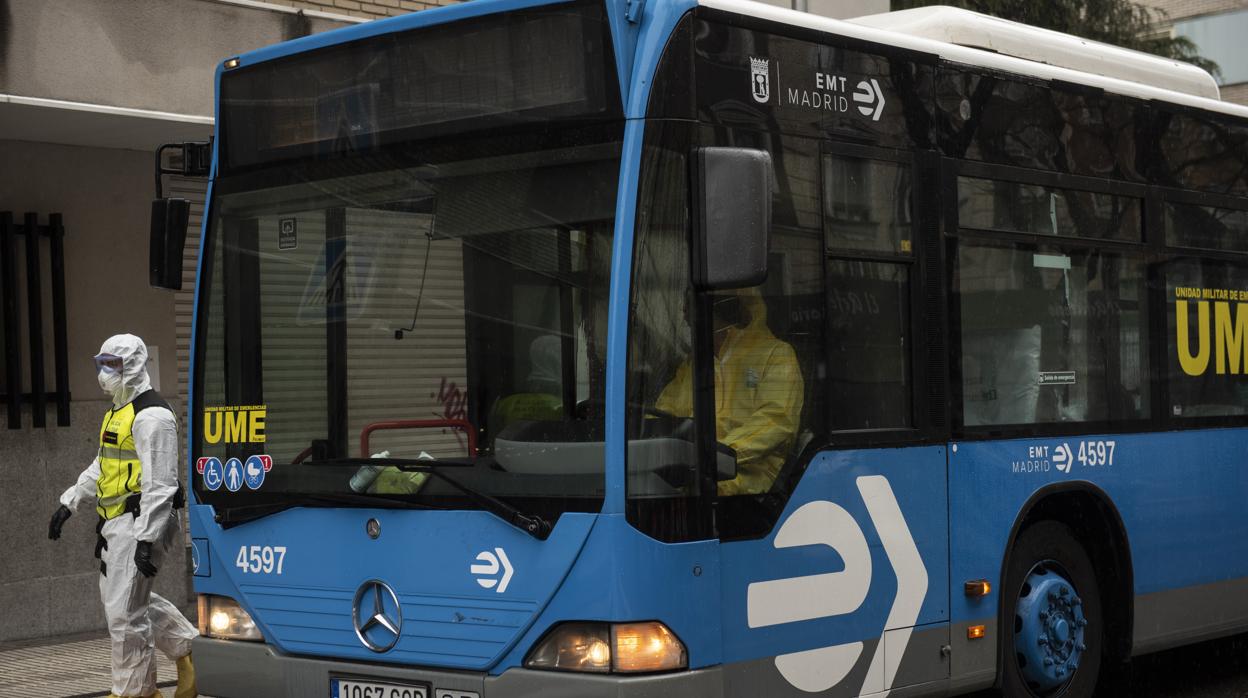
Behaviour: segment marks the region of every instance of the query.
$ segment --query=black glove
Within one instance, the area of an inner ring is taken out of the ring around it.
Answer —
[[[63,525],[67,519],[71,517],[72,513],[70,509],[62,504],[53,515],[49,524],[48,537],[52,540],[59,540]]]
[[[152,542],[140,541],[137,544],[134,558],[137,569],[146,577],[151,577],[155,576],[158,570],[152,561]]]

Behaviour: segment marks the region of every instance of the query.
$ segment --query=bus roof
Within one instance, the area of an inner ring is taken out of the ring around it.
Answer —
[[[1196,66],[951,7],[931,7],[880,14],[849,20],[838,20],[749,0],[699,0],[700,6],[935,55],[949,61],[1048,80],[1056,80],[1098,88],[1114,94],[1172,103],[1248,119],[1248,107],[1220,101],[1217,86],[1211,75]]]

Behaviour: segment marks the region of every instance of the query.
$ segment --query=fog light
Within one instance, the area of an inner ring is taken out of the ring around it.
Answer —
[[[198,597],[198,628],[201,635],[212,638],[230,640],[263,641],[263,637],[250,615],[235,601],[227,597],[203,594]]]

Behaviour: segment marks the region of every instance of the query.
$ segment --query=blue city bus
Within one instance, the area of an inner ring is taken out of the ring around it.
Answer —
[[[952,10],[922,10],[841,21],[743,0],[477,0],[290,41],[225,60],[217,71],[216,129],[196,280],[188,451],[192,555],[202,637],[193,645],[202,693],[218,697],[451,698],[518,696],[943,696],[995,686],[1008,696],[1087,696],[1122,679],[1130,657],[1248,628],[1248,109],[1221,102],[1211,77],[1189,66]],[[153,237],[153,279],[167,279],[170,239]]]

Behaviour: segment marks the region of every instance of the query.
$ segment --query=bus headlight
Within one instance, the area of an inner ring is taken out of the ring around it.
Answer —
[[[227,597],[202,594],[198,598],[198,630],[202,636],[228,640],[263,641],[264,638],[250,615],[234,600]]]
[[[525,662],[526,668],[602,673],[647,673],[685,669],[688,665],[687,652],[682,642],[662,623],[652,622],[616,624],[573,622],[559,625],[544,637],[530,653]]]

